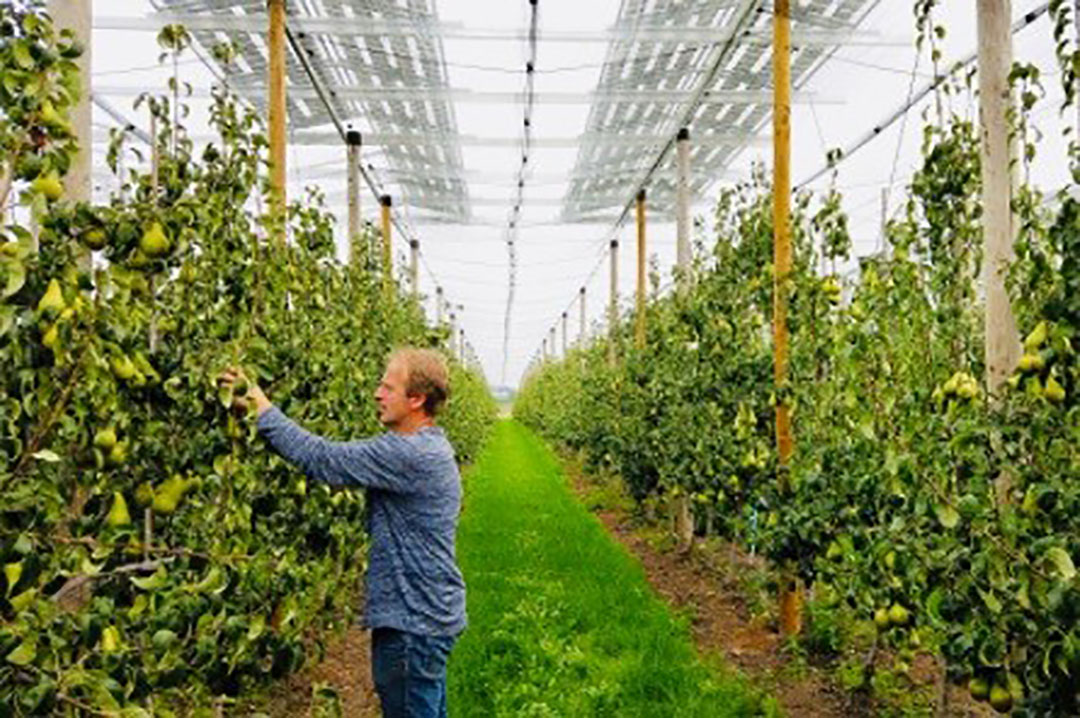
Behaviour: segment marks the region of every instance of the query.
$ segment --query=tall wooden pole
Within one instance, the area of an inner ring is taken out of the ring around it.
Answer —
[[[566,357],[568,348],[568,312],[564,311],[561,316],[562,324],[562,353],[564,358]]]
[[[579,346],[584,348],[586,339],[586,287],[581,287],[579,291],[579,307],[580,313],[579,336]]]
[[[787,325],[789,278],[792,261],[790,237],[790,95],[791,85],[790,62],[790,0],[774,0],[774,39],[773,58],[774,80],[774,210],[773,214],[774,232],[774,380],[777,394],[776,421],[780,490],[783,495],[789,492],[788,470],[793,450],[793,442],[787,393],[788,353],[788,329]],[[784,635],[795,635],[801,631],[801,591],[790,567],[784,567],[781,579],[780,604],[780,621]]]
[[[285,83],[285,0],[268,0],[269,28],[269,131],[271,174],[271,217],[276,220],[273,226],[273,242],[282,248],[285,244],[285,210],[287,202],[286,189],[286,108]]]
[[[549,335],[551,351],[552,358],[556,361],[559,357],[556,342],[556,329],[553,325],[549,330]]]
[[[410,239],[410,288],[413,299],[419,300],[419,240],[415,239]]]
[[[436,307],[436,326],[441,327],[444,321],[444,311],[445,303],[443,289],[440,285],[436,289],[436,297],[435,301]]]
[[[618,317],[618,240],[613,238],[610,242],[610,288],[609,311],[609,341],[608,356],[609,362],[613,367],[617,361]]]
[[[463,366],[466,362],[466,343],[463,328],[459,328],[458,348],[459,350],[459,361]]]
[[[645,310],[646,302],[646,267],[645,210],[646,191],[642,188],[638,193],[636,199],[637,264],[636,318],[635,323],[635,344],[638,349],[644,349],[646,342]]]
[[[350,265],[356,263],[359,259],[361,224],[360,201],[360,174],[359,170],[362,138],[360,132],[353,130],[346,132],[347,155],[348,244]]]
[[[449,348],[451,356],[456,356],[457,352],[456,348],[457,330],[456,315],[452,311],[449,316],[450,330],[449,342],[450,342]]]
[[[1004,274],[1013,259],[1014,219],[1011,210],[1012,180],[1010,170],[1011,151],[1008,122],[1011,95],[1008,78],[1012,62],[1011,28],[1011,0],[978,0],[977,7],[982,196],[983,208],[983,228],[985,259],[983,266],[986,302],[985,323],[985,352],[986,380],[989,391],[995,393],[1015,368],[1020,356],[1019,336],[1004,280]]]
[[[63,181],[65,198],[74,202],[90,202],[92,198],[92,106],[91,102],[92,80],[92,44],[91,40],[93,4],[92,0],[49,0],[47,8],[58,34],[61,29],[70,29],[83,50],[82,55],[75,61],[79,71],[80,97],[70,110],[70,122],[79,148]],[[80,249],[78,265],[87,270],[91,267],[91,254],[88,250]]]
[[[676,140],[676,243],[677,289],[680,294],[685,293],[691,285],[690,210],[690,137],[688,128],[680,128]],[[686,492],[682,492],[674,501],[674,521],[676,537],[680,549],[684,551],[689,550],[693,544],[694,525],[690,499]]]
[[[382,274],[384,295],[388,301],[392,298],[393,292],[392,236],[391,231],[391,196],[384,195],[380,198],[382,231]]]
[[[691,248],[690,239],[690,137],[688,128],[683,128],[678,131],[676,146],[676,216],[677,248],[676,264],[679,270],[679,290],[685,291],[690,285]]]

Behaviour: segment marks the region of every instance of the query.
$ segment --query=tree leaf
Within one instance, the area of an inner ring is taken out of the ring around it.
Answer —
[[[29,640],[24,640],[6,656],[6,660],[11,663],[20,666],[24,666],[28,665],[34,661],[36,657],[36,647],[33,641]]]
[[[56,463],[61,461],[61,457],[51,450],[45,449],[46,450],[41,450],[32,454],[32,458],[37,459],[51,463]]]

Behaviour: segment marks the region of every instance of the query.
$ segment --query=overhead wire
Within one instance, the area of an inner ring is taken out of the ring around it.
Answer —
[[[517,267],[516,242],[518,238],[522,204],[524,200],[524,191],[532,142],[532,132],[533,110],[535,102],[535,73],[537,61],[538,0],[528,0],[529,8],[529,26],[527,37],[523,118],[520,164],[516,177],[515,198],[509,217],[506,232],[506,240],[508,260],[508,286],[503,335],[503,357],[501,373],[501,383],[505,384],[509,360],[510,332],[516,283]]]

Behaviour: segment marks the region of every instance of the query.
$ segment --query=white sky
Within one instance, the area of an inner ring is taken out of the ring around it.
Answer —
[[[845,47],[803,88],[820,99],[814,104],[795,105],[792,116],[792,178],[797,184],[822,166],[826,149],[849,145],[906,100],[915,58],[912,0],[882,0],[862,28],[879,34],[880,43]],[[505,231],[520,154],[516,148],[463,147],[465,170],[503,178],[493,183],[470,182],[470,197],[505,200],[505,206],[476,206],[474,215],[499,226],[415,226],[425,260],[445,289],[447,298],[465,309],[457,313],[491,383],[499,384],[502,372],[503,325],[508,279]],[[518,277],[506,382],[515,386],[528,361],[603,254],[613,231],[605,225],[549,225],[522,228],[518,243]],[[904,197],[903,188],[918,158],[924,103],[842,165],[836,182],[844,192],[859,255],[875,251],[880,238],[881,192],[893,177],[889,213],[898,209]],[[1067,176],[1060,132],[1063,122],[1075,122],[1075,113],[1057,114],[1061,99],[1049,22],[1045,17],[1014,37],[1014,57],[1040,65],[1048,95],[1034,118],[1045,136],[1033,180],[1045,189],[1060,186]],[[524,89],[525,42],[445,40],[444,47],[451,88],[516,92]],[[159,51],[150,32],[95,30],[93,41],[94,84],[99,87],[164,88],[166,74],[155,67]],[[606,43],[543,42],[538,49],[536,92],[589,92],[597,86]],[[523,225],[553,221],[567,184],[551,180],[571,173],[577,149],[539,149],[532,151],[530,166],[539,179],[526,185]],[[290,198],[305,184],[318,183],[332,199],[340,224],[344,224],[344,149],[291,148],[289,154]],[[528,2],[436,0],[440,20],[477,28],[524,31],[528,24]],[[615,23],[619,0],[540,0],[540,31],[601,31]],[[460,103],[454,108],[460,133],[485,137],[518,137],[523,115],[521,105]],[[947,63],[975,50],[975,0],[950,0],[939,13],[948,33],[944,46]],[[583,133],[589,105],[537,104],[532,125],[535,138],[566,138]],[[674,225],[649,223],[647,252],[656,254],[667,278],[674,261]],[[620,293],[625,305],[632,300],[634,285],[633,223],[621,229]],[[589,322],[600,322],[607,300],[608,272],[606,261],[587,286]],[[152,10],[146,0],[93,0],[97,16],[142,15]],[[752,162],[772,163],[769,144],[739,155],[724,181],[747,176]],[[207,89],[213,79],[191,55],[181,69],[182,79]],[[189,130],[204,135],[205,102],[194,100]],[[131,109],[132,93],[107,98],[131,120],[140,119]],[[1042,4],[1037,0],[1012,0],[1016,19]],[[914,84],[917,91],[932,73],[924,52]],[[364,217],[375,218],[375,199],[366,194],[361,200]],[[364,147],[364,163],[383,164],[377,147]],[[974,103],[965,97],[952,100],[958,110],[975,115]],[[421,291],[431,299],[435,286],[422,271]],[[114,123],[95,107],[94,124],[104,128]],[[571,340],[577,335],[578,308],[570,310]],[[709,205],[694,207],[711,228]],[[103,191],[110,189],[107,176],[98,179]],[[719,177],[708,196],[715,197],[721,181]],[[826,176],[812,186],[822,188],[829,184]],[[771,124],[762,129],[767,140]]]

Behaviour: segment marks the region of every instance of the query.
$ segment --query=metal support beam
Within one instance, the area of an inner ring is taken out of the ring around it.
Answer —
[[[517,43],[528,40],[528,32],[495,28],[469,28],[460,23],[433,22],[414,19],[400,21],[365,18],[319,17],[298,18],[292,23],[299,32],[315,34],[414,37],[418,34],[444,39],[511,42]],[[612,28],[598,32],[576,31],[544,31],[540,37],[544,42],[575,43],[609,43],[622,40],[641,42],[680,42],[709,44],[723,42],[728,36],[727,27],[678,27],[662,25],[639,25],[631,30]],[[159,12],[137,17],[105,16],[94,19],[94,27],[98,29],[159,31],[163,24],[181,23],[190,31],[259,32],[265,25],[265,18],[258,14],[236,15],[172,12]],[[911,40],[852,28],[837,29],[806,29],[796,33],[795,42],[801,46],[826,45],[908,46]],[[769,42],[767,33],[752,31],[745,37],[752,42]]]

